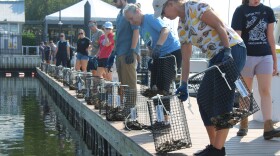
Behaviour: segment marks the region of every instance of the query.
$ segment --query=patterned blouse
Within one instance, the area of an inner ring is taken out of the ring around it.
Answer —
[[[208,58],[210,59],[214,56],[224,48],[220,38],[216,30],[211,27],[202,21],[201,20],[203,13],[211,9],[214,10],[207,3],[191,1],[189,1],[185,3],[185,20],[179,20],[178,33],[181,44],[188,43],[190,43],[195,46],[201,49],[203,53],[206,53]],[[231,47],[244,41],[241,38],[232,28],[225,24],[226,30],[228,35],[230,47]]]

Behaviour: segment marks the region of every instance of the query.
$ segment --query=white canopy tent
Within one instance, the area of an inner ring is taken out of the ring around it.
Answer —
[[[82,1],[77,3],[69,7],[62,10],[61,11],[61,19],[62,23],[69,24],[83,24],[84,22],[84,6],[87,1],[90,3],[91,7],[91,18],[92,20],[105,22],[106,21],[115,21],[116,17],[120,10],[116,8],[116,7],[104,2],[100,0],[84,0]],[[45,16],[45,22],[48,24],[58,24],[59,20],[59,10],[58,12]]]

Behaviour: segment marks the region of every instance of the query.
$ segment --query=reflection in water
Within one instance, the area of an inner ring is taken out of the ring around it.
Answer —
[[[34,156],[47,155],[53,156],[60,155],[70,156],[73,155],[82,155],[81,149],[82,149],[79,137],[73,137],[75,132],[69,130],[69,124],[66,122],[62,123],[61,115],[59,115],[54,110],[53,101],[41,84],[36,78],[0,78],[0,155],[36,155]]]

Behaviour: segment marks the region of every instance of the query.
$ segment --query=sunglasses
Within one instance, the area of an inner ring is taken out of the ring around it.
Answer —
[[[65,37],[62,35],[60,35],[60,37]]]
[[[83,34],[84,33],[79,33],[79,35]]]
[[[117,3],[119,1],[117,0],[113,0],[114,3]]]
[[[104,28],[107,30],[111,30],[111,28]]]

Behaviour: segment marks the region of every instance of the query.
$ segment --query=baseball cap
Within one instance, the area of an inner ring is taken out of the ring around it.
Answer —
[[[154,13],[154,17],[157,18],[161,16],[163,8],[163,5],[169,0],[153,0],[153,5]]]
[[[105,27],[103,28],[108,28],[113,29],[113,25],[112,22],[108,22],[110,21],[106,22],[105,22],[103,26]]]

